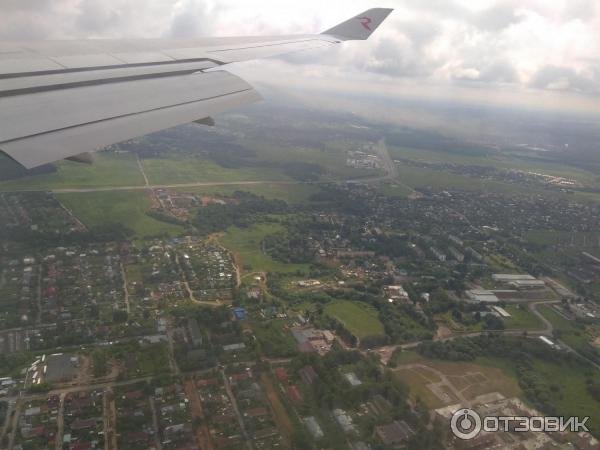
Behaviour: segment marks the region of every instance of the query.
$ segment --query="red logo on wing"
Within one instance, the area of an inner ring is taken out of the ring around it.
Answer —
[[[367,17],[363,17],[358,19],[360,20],[362,26],[369,31],[373,31],[372,30],[369,25],[371,24],[372,20],[371,18]]]

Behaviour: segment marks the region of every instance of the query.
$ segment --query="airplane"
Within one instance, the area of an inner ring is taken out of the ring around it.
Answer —
[[[261,37],[233,37],[178,40],[156,39],[54,41],[23,42],[19,43],[0,42],[0,150],[28,169],[65,159],[91,163],[91,153],[109,145],[175,126],[195,122],[213,126],[213,115],[261,100],[259,93],[244,80],[224,70],[211,70],[227,64],[338,44],[346,40],[366,40],[393,10],[374,7],[320,34]]]

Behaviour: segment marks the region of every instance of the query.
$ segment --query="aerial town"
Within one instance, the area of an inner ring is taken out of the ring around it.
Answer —
[[[59,172],[0,182],[0,449],[7,449],[273,449],[432,450],[447,449],[600,450],[600,204],[595,199],[594,177],[574,167],[563,172],[560,164],[528,165],[528,159],[498,163],[497,158],[405,149],[371,128],[338,126],[340,139],[314,151],[291,143],[287,154],[254,161],[262,151],[270,152],[256,123],[230,121],[244,130],[243,141],[226,125],[207,134],[186,127],[152,138],[115,146],[100,154],[83,185],[65,183],[62,171],[80,169],[75,163],[60,163]],[[461,440],[449,427],[455,413],[468,409],[483,415],[589,417],[587,430],[553,432],[483,431],[473,439]],[[314,125],[306,146],[330,133]],[[186,148],[192,138],[205,143],[199,156]],[[293,159],[296,151],[309,152],[311,163]],[[282,125],[276,121],[271,130],[275,140]],[[301,113],[297,122],[309,124],[311,119]]]
[[[259,261],[229,242],[219,229],[140,239],[114,229],[92,232],[51,193],[9,193],[0,195],[3,225],[0,320],[2,449],[114,449],[128,446],[141,449],[314,448],[384,449],[389,448],[600,448],[590,433],[556,434],[483,433],[468,443],[453,438],[444,425],[454,411],[468,406],[481,411],[513,411],[516,416],[564,406],[547,398],[545,389],[565,389],[538,385],[526,368],[516,365],[516,377],[498,368],[498,361],[509,358],[517,341],[550,371],[553,354],[560,353],[584,374],[599,367],[600,309],[596,287],[600,279],[599,241],[586,237],[600,221],[600,208],[545,197],[423,189],[409,199],[386,195],[373,185],[322,185],[311,207],[273,204],[263,198],[239,194],[211,196],[165,190],[154,191],[149,216],[162,215],[190,223],[209,206],[227,211],[243,213],[245,201],[264,205],[247,217],[249,227],[275,220],[277,231],[264,236],[255,250],[274,265]],[[550,253],[529,236],[546,230],[561,232]],[[491,347],[495,360],[483,364]]]

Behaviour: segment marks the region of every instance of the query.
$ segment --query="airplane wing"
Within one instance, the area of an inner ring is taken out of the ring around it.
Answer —
[[[20,43],[0,43],[0,149],[28,169],[67,158],[86,160],[84,155],[108,145],[174,126],[201,120],[215,114],[260,100],[260,95],[247,82],[225,71],[217,70],[206,71],[226,64],[337,44],[345,40],[366,40],[390,13],[391,9],[376,8],[364,12],[320,34],[270,37],[244,37],[173,40],[153,39],[145,40],[44,41]]]

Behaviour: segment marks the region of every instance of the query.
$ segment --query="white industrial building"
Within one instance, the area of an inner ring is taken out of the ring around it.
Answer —
[[[486,290],[470,290],[466,293],[469,300],[474,303],[495,303],[500,302],[498,298],[492,291]]]

